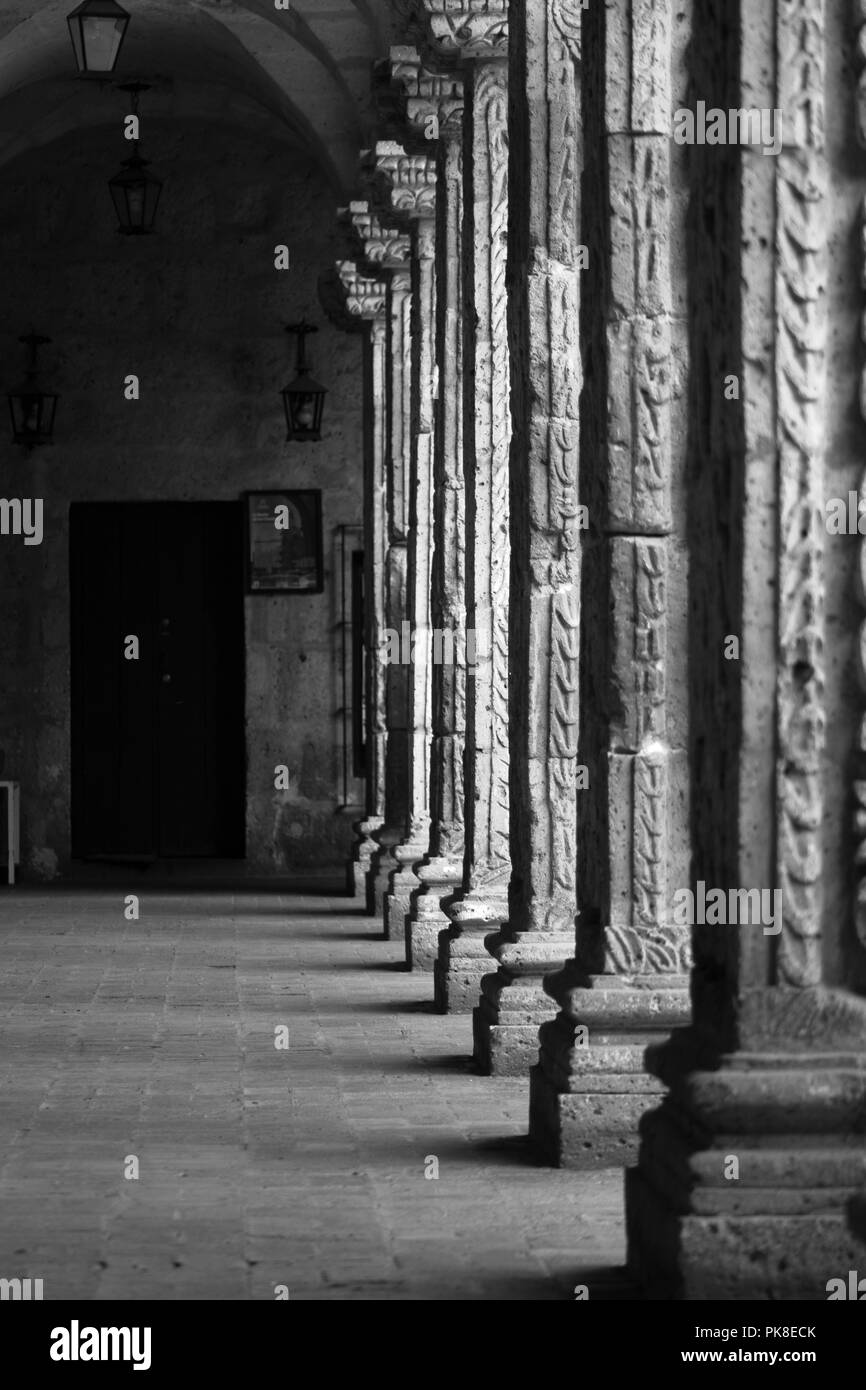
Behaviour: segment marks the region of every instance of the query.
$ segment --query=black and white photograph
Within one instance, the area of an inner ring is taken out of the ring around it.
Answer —
[[[0,368],[8,407],[0,440],[0,1313],[26,1370],[87,1374],[89,1361],[160,1375],[240,1375],[309,1332],[291,1304],[559,1302],[579,1346],[602,1336],[627,1371],[715,1364],[808,1364],[830,1377],[852,1331],[843,1313],[814,1306],[866,1297],[866,0],[0,0]],[[192,1351],[212,1303],[231,1304],[237,1343]]]

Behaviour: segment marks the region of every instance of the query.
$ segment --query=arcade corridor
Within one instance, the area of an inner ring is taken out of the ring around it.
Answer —
[[[0,363],[10,416],[0,453],[0,848],[0,1299],[63,1299],[136,1301],[139,1320],[194,1299],[557,1300],[583,1348],[580,1300],[723,1304],[866,1300],[866,0],[265,0],[0,0]]]

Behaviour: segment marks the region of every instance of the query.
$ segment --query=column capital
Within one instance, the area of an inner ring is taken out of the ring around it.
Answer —
[[[374,185],[382,191],[384,199],[391,210],[411,219],[431,218],[435,215],[437,178],[436,161],[428,156],[408,153],[402,145],[394,141],[378,141],[363,157]]]
[[[392,297],[395,295],[408,294],[411,290],[411,271],[407,268],[398,271],[394,271],[390,276],[391,290]]]
[[[374,320],[384,314],[387,298],[387,284],[383,281],[368,278],[361,275],[355,262],[347,260],[337,260],[335,266],[344,295],[346,311],[352,316],[366,320]]]
[[[444,138],[458,138],[462,132],[464,101],[463,78],[459,73],[431,70],[425,66],[417,49],[406,45],[391,47],[388,59],[377,66],[377,80],[390,96],[400,118],[412,135],[429,142]]]
[[[456,61],[506,59],[508,55],[508,0],[419,0],[419,8],[427,21],[427,40],[438,60]]]
[[[395,227],[384,226],[367,200],[356,200],[339,210],[340,221],[351,228],[359,255],[375,275],[404,268],[408,265],[411,254],[411,239],[408,234]]]

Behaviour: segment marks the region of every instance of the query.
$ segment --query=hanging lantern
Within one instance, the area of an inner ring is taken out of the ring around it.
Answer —
[[[34,334],[23,335],[19,340],[29,347],[29,364],[24,384],[17,390],[8,394],[14,442],[29,448],[53,443],[54,420],[58,395],[40,390],[38,382],[36,359],[39,346],[52,342],[49,338]]]
[[[319,441],[326,389],[310,376],[305,353],[305,340],[307,335],[318,331],[316,326],[307,324],[304,319],[298,324],[288,325],[286,331],[297,335],[298,341],[296,376],[281,392],[287,423],[287,441]]]
[[[121,170],[109,180],[109,188],[114,204],[119,224],[118,231],[126,235],[143,235],[152,233],[154,229],[154,220],[164,181],[148,171],[149,162],[141,157],[136,149],[132,156],[122,164]]]
[[[141,157],[137,139],[131,157],[123,162],[121,169],[109,181],[109,188],[119,223],[118,230],[125,235],[145,235],[153,232],[156,212],[164,182],[149,170],[149,162]],[[137,118],[140,92],[148,90],[147,84],[133,83],[122,86],[122,90],[133,93],[133,112]]]
[[[68,25],[79,73],[83,75],[108,76],[113,72],[130,19],[129,14],[114,0],[85,0],[67,18]]]

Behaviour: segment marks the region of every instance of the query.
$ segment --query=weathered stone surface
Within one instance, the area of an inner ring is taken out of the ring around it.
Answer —
[[[583,326],[594,368],[581,401],[588,417],[582,436],[593,443],[570,492],[560,484],[560,496],[582,501],[589,516],[568,548],[580,559],[581,617],[585,633],[581,669],[580,784],[568,769],[568,802],[575,807],[581,906],[575,964],[549,978],[546,989],[564,1011],[556,1023],[543,1027],[540,1060],[532,1081],[531,1137],[552,1162],[598,1164],[615,1155],[635,1156],[640,1106],[660,1085],[635,1086],[634,1063],[647,1043],[687,1020],[687,974],[691,960],[689,929],[671,923],[672,896],[689,874],[688,775],[686,701],[668,671],[685,669],[685,554],[671,539],[679,440],[672,407],[681,385],[674,355],[670,142],[670,11],[660,2],[648,12],[616,3],[583,18],[585,50],[604,57],[582,99],[583,145],[577,139],[576,87],[561,75],[570,58],[549,5],[547,20],[526,14],[522,60],[528,93],[526,117],[552,152],[570,136],[574,160],[585,159],[584,188],[598,188],[580,209],[589,262],[574,281],[605,310]],[[560,297],[528,295],[529,325],[545,340],[561,342],[562,325],[550,308]],[[529,635],[539,651],[558,600],[543,597],[530,597]],[[532,493],[535,528],[551,528],[557,513],[567,534],[570,518],[559,497],[557,510],[544,510],[542,474]],[[550,893],[547,924],[565,926],[576,895],[570,881]],[[562,621],[548,660],[562,687],[571,650]],[[557,131],[548,130],[532,95],[546,81],[548,108],[561,107]],[[565,268],[574,265],[577,255],[576,220],[557,243]],[[576,410],[573,383],[561,380],[554,392],[567,421]],[[546,734],[540,721],[529,749],[541,765]],[[536,570],[541,586],[557,574],[551,562]],[[598,1113],[583,1094],[605,1095]],[[537,423],[528,435],[533,446],[544,438]],[[590,1046],[575,1041],[590,1025]],[[571,758],[574,738],[560,740]]]
[[[386,313],[385,365],[386,435],[384,506],[387,523],[387,547],[385,556],[383,617],[385,629],[400,633],[408,616],[407,573],[408,502],[411,461],[411,354],[412,334],[410,273],[406,270],[393,268],[389,274]],[[384,677],[385,720],[387,733],[384,796],[384,823],[374,836],[379,847],[371,856],[367,882],[367,911],[374,916],[382,915],[384,927],[390,878],[399,865],[394,853],[403,836],[409,812],[409,770],[410,722],[408,668],[396,662],[383,663]]]
[[[409,967],[432,971],[438,955],[440,932],[450,924],[442,905],[462,884],[465,846],[464,769],[466,714],[466,514],[463,457],[462,229],[463,225],[463,78],[451,76],[433,81],[421,76],[410,80],[428,88],[415,119],[429,121],[431,114],[436,117],[438,181],[436,241],[436,361],[438,388],[436,397],[432,489],[432,546],[430,619],[434,636],[431,678],[430,827],[429,854],[416,871],[420,887],[414,899],[406,937]],[[401,77],[408,90],[415,90],[406,76]]]
[[[443,1013],[472,1013],[478,1004],[484,978],[493,972],[495,964],[491,959],[484,941],[492,922],[474,923],[464,917],[459,926],[455,924],[440,933],[437,957],[434,967],[434,997],[437,1010]],[[498,922],[505,914],[508,905],[498,904],[493,915]],[[454,905],[448,904],[449,915]]]
[[[428,38],[437,56],[450,60],[505,58],[507,54],[508,36],[508,0],[422,0],[428,19]]]
[[[349,203],[339,214],[342,221],[351,229],[365,272],[375,276],[383,271],[405,269],[408,265],[411,253],[411,238],[402,230],[394,226],[384,226],[367,200],[356,200]]]
[[[465,923],[481,923],[488,929],[504,920],[510,867],[508,836],[509,759],[508,728],[508,639],[509,513],[508,454],[510,431],[505,269],[508,194],[507,71],[504,62],[478,62],[472,66],[463,155],[465,211],[462,317],[465,403],[462,463],[466,488],[465,621],[474,656],[466,672],[465,868],[461,892],[446,906],[453,930],[441,934],[436,996],[440,1009],[467,1008],[470,977],[477,984],[494,966],[479,954],[477,940],[470,951],[454,951]]]
[[[649,1104],[661,1094],[662,1087],[641,1071],[634,1077],[635,1087],[630,1091],[623,1086],[622,1058],[610,1061],[618,1070],[617,1085],[621,1087],[616,1093],[607,1093],[595,1086],[591,1090],[575,1093],[562,1092],[553,1085],[539,1065],[532,1068],[530,1082],[530,1126],[535,1142],[546,1159],[555,1166],[578,1169],[619,1167],[634,1162],[638,1152],[638,1125]]]
[[[860,968],[848,953],[852,990],[841,987],[847,970],[833,944],[848,931],[844,912],[826,910],[824,855],[829,842],[827,792],[827,548],[822,501],[824,448],[831,417],[826,379],[830,170],[823,135],[828,13],[821,0],[785,0],[762,17],[741,15],[739,30],[727,28],[722,7],[710,6],[704,70],[707,96],[726,90],[736,101],[784,112],[781,148],[772,160],[745,146],[716,161],[707,150],[690,167],[696,209],[712,210],[712,235],[698,210],[688,250],[693,287],[691,407],[696,447],[704,461],[688,521],[694,618],[690,634],[694,873],[709,883],[770,885],[781,892],[779,932],[768,935],[743,922],[694,928],[694,1024],[647,1054],[651,1070],[671,1086],[659,1109],[644,1117],[638,1165],[626,1174],[629,1266],[651,1298],[827,1300],[827,1281],[863,1267],[864,1251],[852,1231],[863,1186],[866,1010]],[[739,636],[741,657],[718,670],[717,657],[726,633]],[[732,371],[740,391],[723,405],[719,386]]]
[[[828,1280],[847,1276],[847,1271],[863,1265],[863,1246],[847,1232],[843,1218],[829,1214],[826,1209],[810,1214],[785,1213],[737,1215],[715,1211],[712,1216],[684,1215],[674,1224],[670,1219],[670,1209],[662,1205],[639,1169],[630,1169],[626,1174],[627,1219],[639,1251],[654,1252],[653,1258],[632,1266],[648,1296],[661,1300],[670,1299],[738,1301],[765,1300],[826,1301]],[[766,1193],[760,1194],[764,1212],[769,1204]]]
[[[401,840],[391,853],[393,863],[383,909],[386,939],[405,939],[412,894],[420,884],[413,867],[428,854],[430,827],[430,781],[431,671],[430,594],[432,543],[432,468],[433,464],[436,321],[435,220],[437,175],[436,162],[427,156],[409,154],[394,141],[380,141],[366,159],[373,177],[392,210],[411,224],[413,241],[411,268],[411,349],[408,384],[409,418],[407,441],[404,421],[403,441],[409,452],[407,563],[407,612],[411,633],[411,658],[407,673],[407,807]]]
[[[539,1054],[539,1025],[555,1016],[556,1008],[553,1002],[544,992],[542,984],[543,966],[539,965],[537,971],[525,977],[515,976],[501,969],[483,977],[480,1000],[473,1014],[474,1057],[480,1070],[491,1075],[527,1075]]]
[[[509,622],[511,723],[510,813],[512,872],[508,922],[492,947],[501,967],[494,982],[487,980],[475,1019],[476,1057],[486,1067],[525,1067],[538,1053],[537,1027],[555,1011],[542,986],[543,974],[560,967],[572,948],[576,905],[576,795],[579,638],[577,460],[579,387],[576,194],[580,163],[575,60],[579,52],[579,20],[570,5],[512,5],[510,45],[511,141],[509,217],[510,263],[514,292],[508,300],[508,334],[512,365],[512,407],[510,544],[513,558]]]
[[[387,748],[387,718],[385,668],[382,658],[385,639],[386,573],[388,522],[386,511],[386,463],[387,423],[386,415],[387,337],[385,314],[388,294],[388,282],[363,276],[354,262],[337,261],[338,279],[348,317],[370,325],[365,358],[366,393],[364,515],[367,539],[364,552],[365,588],[368,597],[364,637],[366,672],[367,819],[354,825],[359,839],[353,850],[349,880],[353,895],[367,902],[367,878],[379,846],[374,834],[385,826],[385,791]],[[348,214],[354,223],[361,222],[365,235],[372,233],[368,220],[355,204]]]
[[[407,152],[404,146],[395,141],[379,141],[373,150],[365,153],[365,162],[383,203],[392,213],[411,218],[433,217],[435,211],[437,174],[434,160],[427,155]]]
[[[866,1163],[863,1138],[866,1067],[835,1066],[829,1054],[819,1067],[791,1067],[790,1057],[755,1059],[758,1069],[691,1074],[678,1094],[644,1119],[640,1166],[627,1172],[626,1189],[632,1268],[654,1297],[826,1299],[826,1282],[863,1262],[863,1250],[846,1227],[842,1214],[853,1193],[863,1186]],[[715,1233],[718,1242],[711,1254],[708,1241]],[[732,1178],[731,1160],[739,1166]]]

